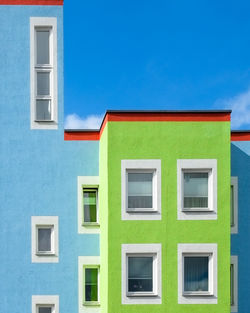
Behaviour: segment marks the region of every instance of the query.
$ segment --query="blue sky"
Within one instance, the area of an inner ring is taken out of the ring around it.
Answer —
[[[65,0],[64,11],[65,81],[65,128],[98,126],[101,115],[108,109],[183,109],[233,109],[232,129],[250,129],[250,17],[250,1],[200,0],[171,0],[134,0],[118,1],[108,0],[104,1],[98,0],[85,1],[79,0]]]

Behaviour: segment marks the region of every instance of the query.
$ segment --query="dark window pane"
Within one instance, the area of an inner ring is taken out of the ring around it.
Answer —
[[[208,173],[184,173],[184,208],[207,208],[208,206]]]
[[[153,173],[128,173],[128,208],[151,208],[153,207],[152,202],[152,187]]]
[[[41,313],[52,313],[52,307],[39,307],[39,308],[38,312]]]
[[[234,186],[231,185],[231,201],[230,205],[231,203],[230,207],[231,211],[230,209],[231,215],[231,226],[234,226]]]
[[[50,64],[49,42],[49,38],[50,34],[49,30],[43,30],[45,31],[39,30],[36,31],[37,43],[37,64]]]
[[[51,107],[50,100],[36,100],[36,120],[41,121],[51,120]]]
[[[208,267],[209,257],[184,257],[184,291],[189,292],[191,292],[208,291]]]
[[[84,202],[84,222],[97,222],[97,191],[95,190],[91,191],[85,191],[83,192]]]
[[[50,73],[48,72],[37,72],[37,95],[44,96],[49,96],[50,94]]]
[[[85,271],[85,301],[98,301],[98,269],[96,268],[86,268]]]
[[[128,291],[131,292],[152,292],[153,290],[153,257],[128,257]]]
[[[41,252],[51,251],[51,228],[38,228],[38,251]]]
[[[231,305],[234,305],[234,266],[232,263],[230,266],[230,279],[231,277],[230,282],[230,293]]]

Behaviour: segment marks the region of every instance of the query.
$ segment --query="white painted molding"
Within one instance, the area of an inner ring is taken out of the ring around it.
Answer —
[[[177,162],[177,202],[178,220],[216,220],[217,218],[217,159],[178,159]],[[193,211],[183,210],[183,170],[206,170],[211,171],[208,182],[209,186],[208,202],[210,207],[209,210],[203,211]]]
[[[234,176],[235,177],[231,177],[231,186],[233,186],[234,208],[234,224],[235,225],[231,226],[231,234],[238,234],[238,177]]]
[[[217,244],[211,244],[205,243],[203,244],[178,244],[178,304],[217,304]],[[212,295],[207,296],[207,295],[192,296],[188,295],[188,296],[183,295],[184,266],[183,261],[183,255],[187,254],[196,254],[194,255],[200,254],[202,255],[207,254],[211,254],[211,259],[209,262],[209,273],[210,271],[209,280],[209,285],[213,285],[211,287]]]
[[[83,224],[83,209],[84,211],[83,204],[83,187],[90,188],[99,188],[99,176],[78,176],[77,179],[77,184],[78,204],[78,233],[81,234],[87,233],[92,234],[99,234],[100,232],[100,226],[98,225],[89,225],[87,226]],[[99,203],[97,203],[97,219],[98,221],[99,213]],[[98,196],[97,201],[99,198]]]
[[[59,261],[59,249],[58,236],[59,238],[58,231],[58,216],[32,216],[31,219],[31,255],[32,263],[58,263]],[[37,254],[37,227],[40,226],[53,226],[53,231],[52,240],[51,242],[53,254],[45,255]]]
[[[122,244],[122,271],[121,275],[122,285],[122,294],[121,296],[122,300],[122,304],[162,304],[162,275],[161,262],[162,264],[161,255],[161,244]],[[153,283],[156,284],[155,288],[156,296],[140,296],[132,297],[127,295],[127,275],[128,277],[127,270],[127,256],[130,254],[134,254],[143,255],[147,254],[152,255],[156,255],[154,270],[153,274],[154,278],[153,279]]]
[[[100,313],[100,306],[84,306],[83,303],[84,283],[83,278],[83,267],[87,265],[95,265],[100,266],[100,257],[98,256],[79,256],[78,259],[78,312],[81,313]],[[98,281],[99,284],[98,289],[98,294],[100,291],[100,278]]]
[[[153,160],[145,159],[137,159],[135,160],[121,160],[121,212],[122,220],[161,220],[161,160],[157,159]],[[127,209],[127,170],[150,170],[155,171],[153,182],[153,202],[154,210],[147,212],[141,212],[137,211],[135,212],[128,212]]]
[[[38,313],[37,307],[40,305],[49,305],[53,306],[53,313],[59,313],[59,296],[57,295],[33,295],[32,298],[32,313]]]
[[[58,65],[57,48],[57,17],[30,17],[30,125],[31,129],[37,129],[54,130],[58,129],[58,86],[57,69]],[[45,122],[36,122],[35,111],[35,105],[36,107],[35,98],[35,92],[36,88],[35,86],[36,82],[35,71],[35,55],[36,51],[35,44],[35,31],[36,27],[52,27],[52,40],[50,41],[51,45],[52,66],[53,66],[52,76],[53,76],[51,85],[52,87],[52,113],[53,121]]]

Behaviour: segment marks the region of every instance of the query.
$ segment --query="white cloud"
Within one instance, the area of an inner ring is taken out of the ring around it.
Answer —
[[[67,129],[99,129],[102,121],[103,119],[103,115],[90,115],[86,117],[83,118],[74,113],[66,116],[65,121],[64,128]]]
[[[232,118],[231,122],[232,128],[239,128],[243,126],[250,126],[250,89],[245,92],[239,94],[234,97],[217,101],[216,104],[222,106],[226,108],[232,109]]]

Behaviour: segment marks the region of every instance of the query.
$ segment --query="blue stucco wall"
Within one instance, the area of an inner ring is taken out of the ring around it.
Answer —
[[[238,281],[239,279],[238,288],[238,313],[247,313],[250,311],[249,306],[250,278],[250,269],[249,265],[250,255],[250,183],[250,141],[242,141],[238,142],[232,142],[231,147],[231,176],[238,176],[238,234],[231,234],[231,255],[238,255]]]
[[[0,313],[12,313],[31,312],[31,296],[36,294],[45,295],[60,295],[60,313],[78,313],[78,255],[99,255],[99,235],[78,235],[77,230],[77,176],[98,175],[98,142],[66,142],[63,137],[63,8],[58,6],[0,6],[0,162],[1,166],[0,185],[1,208],[0,213],[1,228],[0,279]],[[58,18],[58,96],[59,130],[30,130],[30,33],[29,20],[31,16],[43,17],[54,16]],[[59,263],[53,264],[31,263],[31,218],[33,216],[59,216]]]

